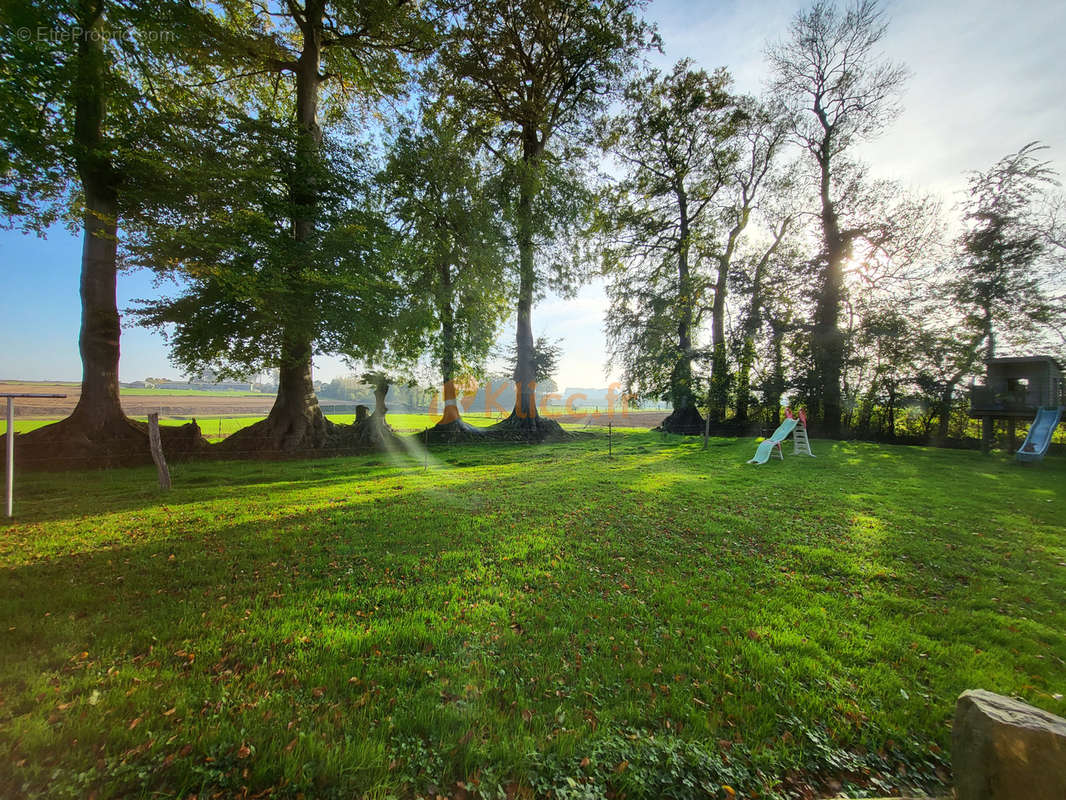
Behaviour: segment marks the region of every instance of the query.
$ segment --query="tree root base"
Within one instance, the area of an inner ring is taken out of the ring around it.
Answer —
[[[16,469],[52,471],[138,466],[152,463],[147,424],[121,415],[115,415],[99,425],[89,425],[77,413],[60,421],[15,437]],[[198,425],[194,421],[180,426],[160,426],[160,437],[167,460],[179,461],[211,452],[211,445],[203,436]],[[6,435],[0,438],[0,447],[6,447]]]
[[[486,440],[486,429],[476,427],[467,423],[460,418],[447,423],[441,423],[426,429],[418,435],[419,440],[424,443],[439,444],[470,443]]]
[[[486,437],[494,441],[508,441],[534,443],[561,441],[566,441],[572,438],[570,434],[564,430],[558,422],[538,415],[532,416],[520,416],[513,413],[510,417],[484,430]]]
[[[327,446],[327,450],[339,450],[345,452],[367,452],[392,451],[402,447],[398,437],[385,420],[375,414],[349,425],[334,424]]]
[[[696,408],[692,406],[674,410],[655,430],[663,431],[669,433],[687,435],[703,435],[705,428],[705,420]]]

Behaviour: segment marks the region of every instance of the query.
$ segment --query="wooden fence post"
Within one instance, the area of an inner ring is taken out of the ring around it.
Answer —
[[[160,488],[166,490],[171,489],[171,479],[162,448],[159,427],[159,412],[148,413],[149,439],[152,457],[157,467]]]

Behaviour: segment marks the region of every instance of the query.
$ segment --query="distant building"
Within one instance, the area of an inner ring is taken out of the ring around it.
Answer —
[[[213,373],[209,373],[205,376],[198,376],[182,381],[163,378],[147,378],[142,381],[137,381],[121,384],[124,388],[137,389],[150,389],[178,391],[229,391],[254,392],[263,390],[262,385],[246,380],[218,380]]]

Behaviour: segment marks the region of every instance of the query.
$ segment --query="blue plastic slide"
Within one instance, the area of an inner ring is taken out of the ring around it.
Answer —
[[[1044,407],[1039,410],[1030,428],[1022,447],[1015,453],[1018,461],[1033,461],[1042,460],[1049,446],[1054,432],[1061,419],[1063,408],[1059,407]]]
[[[785,419],[783,423],[776,429],[770,437],[759,444],[756,452],[753,458],[746,463],[763,464],[767,462],[774,447],[779,446],[792,432],[798,423],[798,419],[789,417]]]

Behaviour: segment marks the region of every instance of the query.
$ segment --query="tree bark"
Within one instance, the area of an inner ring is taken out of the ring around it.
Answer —
[[[896,383],[890,379],[888,383],[888,395],[887,418],[888,431],[890,440],[894,441],[896,436],[895,427],[895,417],[897,394]]]
[[[690,243],[690,226],[688,214],[688,197],[683,187],[679,186],[675,189],[679,212],[679,237],[677,257],[678,279],[678,298],[679,308],[677,330],[678,345],[676,362],[671,374],[670,395],[673,412],[661,423],[661,428],[667,432],[691,435],[702,433],[704,421],[697,408],[692,383],[692,330],[695,302],[695,292],[688,260]]]
[[[520,437],[540,440],[551,435],[562,435],[562,429],[556,421],[539,417],[535,397],[536,381],[534,359],[534,342],[531,319],[535,280],[533,229],[533,203],[537,192],[538,174],[544,146],[533,124],[525,124],[522,133],[522,157],[517,214],[517,242],[519,253],[519,291],[517,305],[516,331],[515,404],[511,415],[505,420],[491,427],[493,431],[506,438]]]
[[[939,398],[938,418],[937,441],[938,446],[944,446],[948,438],[951,412],[954,393],[958,378],[953,377],[945,386]]]
[[[117,235],[122,177],[114,165],[105,125],[108,101],[109,68],[103,48],[105,20],[102,0],[80,0],[75,8],[81,33],[77,46],[72,93],[74,112],[72,151],[84,198],[80,294],[82,308],[79,341],[83,372],[80,396],[70,417],[15,438],[21,464],[34,468],[99,468],[144,463],[150,459],[148,425],[127,418],[122,409],[119,390],[120,318],[117,306]],[[195,422],[180,427],[166,426],[159,433],[169,453],[182,455],[199,451],[208,446]]]
[[[447,425],[461,420],[461,415],[459,411],[457,394],[454,382],[455,362],[455,332],[452,279],[451,268],[447,262],[442,260],[439,266],[440,291],[441,339],[441,368],[443,381],[444,405],[442,417],[437,425]]]
[[[72,416],[87,433],[101,432],[117,421],[125,420],[119,394],[120,322],[116,299],[117,271],[118,175],[112,163],[104,135],[106,108],[107,65],[100,34],[104,23],[102,2],[83,2],[80,7],[84,32],[78,44],[74,131],[75,157],[85,199],[80,289],[82,309],[79,346],[83,369],[81,395]]]
[[[523,168],[518,209],[519,287],[516,332],[516,367],[514,377],[516,385],[516,400],[512,416],[522,420],[533,420],[537,415],[535,399],[534,344],[531,316],[535,278],[533,234],[533,202],[536,191],[535,184],[537,178],[535,174],[541,153],[535,129],[529,127],[524,131],[523,146]]]
[[[256,433],[265,448],[288,451],[321,447],[329,436],[330,424],[321,412],[313,386],[311,366],[311,345],[304,337],[294,337],[285,341],[282,348],[278,389],[274,405],[265,421],[265,430]],[[258,423],[250,428],[256,428],[264,423]]]
[[[826,264],[817,296],[812,344],[816,370],[816,382],[820,403],[823,434],[834,439],[840,436],[842,409],[841,385],[843,350],[843,335],[839,328],[840,309],[843,297],[843,267],[848,255],[848,246],[840,231],[839,222],[830,194],[830,162],[828,153],[829,139],[827,134],[819,160],[821,172],[820,190],[821,206],[821,218]]]
[[[725,249],[718,259],[718,271],[712,308],[712,370],[710,400],[708,413],[712,420],[719,423],[724,419],[728,403],[728,396],[730,380],[725,333],[725,306],[728,290],[728,281],[732,259],[737,243],[747,224],[750,216],[750,211],[746,202],[735,225],[729,232]]]
[[[744,339],[738,365],[736,410],[735,417],[738,422],[747,422],[749,406],[751,402],[750,377],[755,358],[755,341],[762,319],[761,315],[763,302],[762,286],[769,261],[783,240],[791,223],[791,219],[786,217],[781,223],[780,228],[774,231],[774,240],[757,262],[752,276],[752,290],[744,325]]]
[[[780,405],[785,383],[784,378],[784,363],[783,350],[784,330],[782,326],[772,323],[771,351],[772,355],[772,376],[769,382],[769,390],[766,398],[767,410],[771,427],[776,427],[780,421]]]
[[[737,391],[735,417],[738,423],[747,423],[751,400],[750,377],[755,358],[755,332],[747,332],[744,339],[738,363],[737,382]]]
[[[240,447],[257,446],[288,451],[320,448],[326,444],[332,426],[322,413],[313,385],[312,374],[313,340],[296,318],[312,305],[312,299],[301,300],[309,290],[300,277],[301,265],[295,262],[289,269],[289,322],[285,323],[279,363],[279,384],[275,403],[265,421],[252,426],[247,437],[241,437]],[[300,26],[302,37],[302,49],[294,70],[296,94],[296,119],[299,130],[290,194],[296,211],[292,220],[292,234],[296,242],[308,241],[314,233],[318,189],[314,177],[322,136],[317,117],[320,85],[323,79],[320,73],[324,12],[324,4],[319,0],[307,0]]]

